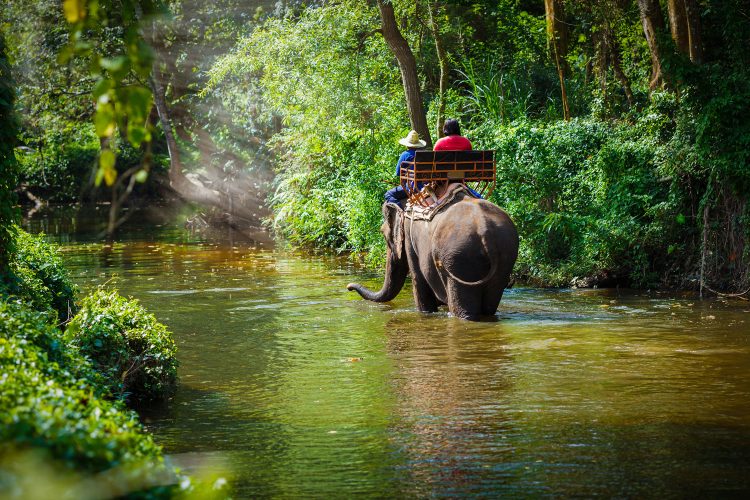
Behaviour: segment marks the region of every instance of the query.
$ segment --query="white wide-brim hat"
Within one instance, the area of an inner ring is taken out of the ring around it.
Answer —
[[[424,140],[420,140],[418,134],[415,130],[411,130],[406,137],[399,140],[399,144],[409,148],[422,148],[426,146],[426,142]]]

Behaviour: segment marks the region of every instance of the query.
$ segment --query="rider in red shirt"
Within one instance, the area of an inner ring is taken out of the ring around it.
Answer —
[[[445,121],[443,128],[443,132],[445,136],[437,141],[433,148],[434,151],[463,150],[472,150],[472,144],[467,138],[460,135],[460,129],[458,121],[455,119],[449,119]],[[474,190],[466,186],[473,195],[478,198],[483,198],[480,194]],[[447,184],[438,188],[444,193],[448,186]]]
[[[445,121],[443,128],[444,137],[438,140],[432,149],[436,151],[445,150],[472,150],[472,144],[467,138],[460,135],[460,129],[458,121],[454,119],[449,119]]]

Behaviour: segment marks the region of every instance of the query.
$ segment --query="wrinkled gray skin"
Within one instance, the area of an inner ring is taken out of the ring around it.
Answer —
[[[401,207],[388,203],[383,205],[384,222],[381,228],[387,243],[387,265],[384,284],[380,291],[374,292],[357,283],[348,284],[346,289],[356,291],[365,299],[378,302],[390,301],[398,294],[404,285],[407,274],[411,271],[414,297],[417,308],[423,312],[435,312],[440,305],[447,305],[452,315],[469,320],[478,320],[483,316],[492,316],[496,312],[518,254],[518,235],[515,227],[508,215],[492,203],[463,194],[463,199],[439,213],[430,221],[412,221],[404,218]]]

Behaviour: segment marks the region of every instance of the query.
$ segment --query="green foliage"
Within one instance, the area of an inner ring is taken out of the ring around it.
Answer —
[[[70,42],[60,51],[59,60],[64,63],[75,57],[82,57],[90,61],[90,71],[96,82],[93,87],[92,94],[96,104],[93,121],[96,135],[103,140],[104,146],[99,157],[99,166],[95,179],[96,186],[103,180],[111,187],[117,178],[115,149],[110,146],[118,129],[124,133],[131,145],[136,148],[151,141],[151,131],[148,119],[153,102],[151,88],[142,81],[150,76],[155,55],[141,34],[139,24],[148,17],[164,10],[160,2],[79,0],[63,0],[63,11],[65,18],[70,25]],[[109,25],[117,26],[118,39],[115,52],[102,52],[94,38],[107,32],[104,28]],[[143,172],[148,172],[148,166],[144,164]]]
[[[88,362],[73,349],[67,346],[61,332],[49,324],[47,315],[31,311],[19,303],[0,301],[0,371],[4,374],[0,379],[0,442],[48,449],[54,458],[61,460],[76,469],[94,472],[117,466],[136,466],[147,460],[157,464],[161,463],[160,449],[143,431],[134,413],[125,411],[117,404],[101,399],[98,394],[99,390],[91,382],[95,377]]]
[[[114,290],[100,289],[83,299],[80,310],[67,327],[66,338],[91,360],[96,368],[108,382],[113,393],[124,399],[139,401],[161,399],[172,395],[177,379],[176,347],[170,333],[164,325],[160,323],[135,300],[122,297]]]
[[[233,75],[257,75],[266,106],[285,118],[285,127],[274,139],[278,160],[277,186],[272,201],[275,211],[275,228],[293,243],[335,249],[371,250],[382,247],[382,238],[378,231],[383,192],[396,182],[393,174],[400,149],[396,140],[408,131],[408,121],[398,90],[401,86],[398,74],[391,71],[390,60],[383,39],[375,34],[379,19],[375,10],[361,6],[354,10],[338,3],[323,7],[303,10],[298,17],[271,19],[243,40],[235,53],[221,60],[214,69],[207,93],[225,92],[237,83],[229,78]],[[250,115],[254,108],[244,108],[239,111]]]
[[[6,277],[8,262],[8,257],[12,254],[15,226],[16,213],[14,207],[15,201],[14,190],[16,183],[16,163],[14,153],[16,126],[14,112],[15,90],[6,53],[5,37],[0,32],[0,286]]]
[[[498,186],[491,199],[509,212],[519,229],[521,244],[517,273],[538,284],[567,285],[573,277],[592,276],[603,271],[611,276],[627,277],[634,286],[650,286],[659,280],[656,271],[664,265],[667,247],[680,241],[681,235],[674,221],[680,208],[670,197],[670,184],[654,177],[657,152],[653,142],[646,141],[629,126],[617,127],[592,120],[575,120],[542,126],[524,120],[499,131],[496,137],[483,139],[497,148]]]
[[[79,125],[65,130],[59,130],[54,126],[45,132],[43,143],[38,145],[38,149],[27,147],[18,153],[20,168],[20,183],[24,185],[37,196],[50,202],[75,202],[83,197],[84,187],[91,183],[91,176],[99,154],[99,142],[92,130],[93,126]]]
[[[58,252],[56,247],[46,242],[43,235],[31,235],[19,228],[15,228],[16,237],[14,244],[16,251],[11,257],[9,275],[5,283],[0,283],[0,295],[14,295],[38,311],[53,311],[59,321],[66,322],[76,311],[75,299],[78,288],[73,284]]]

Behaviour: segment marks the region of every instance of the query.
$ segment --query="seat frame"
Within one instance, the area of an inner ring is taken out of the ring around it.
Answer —
[[[400,172],[400,183],[407,195],[410,203],[425,206],[429,204],[429,193],[422,187],[429,186],[433,188],[442,183],[457,182],[466,185],[478,193],[484,198],[488,198],[494,189],[496,180],[496,166],[494,150],[428,151],[417,150],[413,161],[402,161]]]

